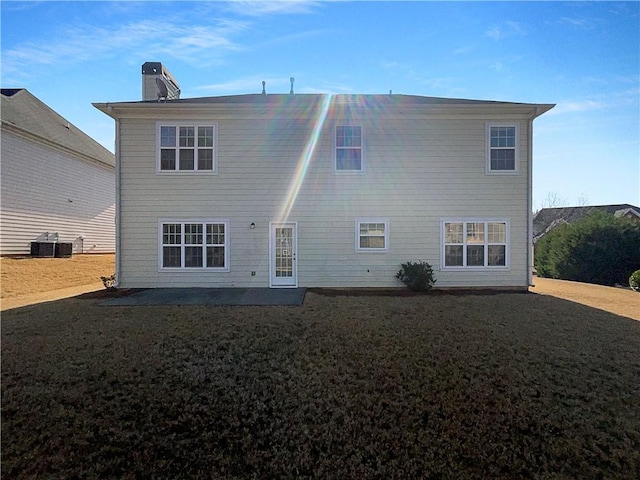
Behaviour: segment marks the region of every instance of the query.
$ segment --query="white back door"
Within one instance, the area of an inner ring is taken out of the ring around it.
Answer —
[[[271,223],[270,234],[270,287],[297,287],[297,227],[296,223]]]

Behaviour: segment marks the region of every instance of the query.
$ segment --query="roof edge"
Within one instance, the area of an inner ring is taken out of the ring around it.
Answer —
[[[71,154],[91,163],[110,169],[115,169],[115,155],[103,146],[97,142],[96,143],[106,151],[109,155],[113,156],[113,163],[109,163],[102,160],[61,144],[53,141],[5,120],[1,120],[2,127],[28,140],[32,140],[50,148],[52,148],[62,152]]]

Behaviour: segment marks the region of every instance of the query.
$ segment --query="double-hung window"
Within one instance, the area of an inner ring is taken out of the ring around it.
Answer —
[[[362,252],[384,252],[388,251],[389,239],[389,223],[386,219],[374,218],[360,218],[356,220],[356,250]]]
[[[507,220],[490,220],[465,219],[461,220],[446,220],[442,222],[442,268],[503,268],[508,267],[508,243],[509,225]]]
[[[187,173],[191,172],[212,173],[216,172],[216,125],[211,123],[167,123],[157,122],[157,172]]]
[[[159,221],[160,239],[159,265],[161,270],[168,269],[210,269],[224,271],[228,271],[229,267],[228,262],[229,257],[228,244],[228,221],[208,220],[204,221],[195,220],[191,221]]]
[[[486,171],[487,174],[516,174],[518,171],[519,129],[517,124],[486,124],[486,142],[487,146]]]
[[[363,130],[361,126],[347,125],[339,125],[335,127],[335,171],[339,173],[358,173],[364,171],[364,153]]]

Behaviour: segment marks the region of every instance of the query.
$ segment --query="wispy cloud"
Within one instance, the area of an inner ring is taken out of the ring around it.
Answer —
[[[593,19],[589,19],[581,17],[580,18],[576,17],[562,17],[558,20],[559,24],[568,25],[577,29],[583,29],[590,30],[596,27],[597,21]]]
[[[159,56],[177,58],[181,61],[216,64],[225,53],[243,48],[233,40],[234,36],[248,27],[246,22],[235,20],[221,20],[211,26],[187,24],[167,21],[146,20],[120,25],[114,28],[98,27],[89,24],[77,25],[58,32],[57,37],[48,41],[24,43],[3,52],[3,76],[9,77],[23,70],[25,65],[38,66],[73,65],[101,58],[119,56],[138,59],[140,52],[144,52],[145,57]]]
[[[475,44],[472,44],[463,46],[457,48],[452,51],[452,54],[457,55],[462,55],[470,53],[476,49],[476,45]]]
[[[619,88],[592,95],[588,98],[582,99],[570,99],[563,101],[559,101],[557,105],[549,114],[556,115],[570,113],[578,113],[609,109],[634,107],[636,113],[640,103],[640,87],[636,86],[629,87],[625,82],[626,77],[616,77],[611,79],[612,83],[619,82]]]
[[[588,100],[568,101],[562,101],[558,103],[556,107],[551,110],[547,115],[559,115],[561,114],[583,112],[604,109],[610,106],[606,103],[587,99]]]
[[[213,94],[254,93],[260,93],[262,89],[262,81],[266,81],[266,89],[267,93],[283,93],[284,87],[290,87],[289,78],[282,78],[271,75],[254,75],[235,79],[220,83],[202,85],[195,88],[197,90],[209,92]]]
[[[228,94],[260,93],[262,89],[262,81],[265,81],[266,94],[278,94],[289,93],[291,85],[289,76],[267,74],[259,75],[260,74],[239,78],[220,83],[203,85],[196,87],[195,90],[208,92],[215,95]],[[313,79],[314,85],[307,85],[304,78],[297,78],[295,74],[291,75],[296,79],[293,90],[297,93],[351,93],[355,91],[353,87],[343,84],[316,78]]]
[[[315,0],[231,0],[226,3],[227,9],[235,13],[248,16],[259,16],[279,14],[301,14],[313,12],[322,2]]]
[[[521,23],[513,21],[507,21],[492,27],[485,31],[486,36],[495,40],[501,40],[512,37],[517,36],[525,36],[527,33],[526,29]]]

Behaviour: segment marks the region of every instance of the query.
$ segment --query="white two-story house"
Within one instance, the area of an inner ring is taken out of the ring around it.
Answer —
[[[0,95],[0,255],[30,255],[32,242],[70,242],[73,254],[112,253],[115,249],[115,159],[114,155],[27,90],[22,88],[8,89],[2,88]]]
[[[532,129],[533,120],[554,105],[451,99],[401,95],[265,94],[256,94],[180,99],[177,83],[159,63],[143,64],[144,101],[93,104],[116,121],[117,282],[120,287],[401,287],[395,275],[403,262],[423,260],[434,266],[438,287],[491,287],[525,289],[530,285],[532,266]],[[162,78],[168,88],[159,100],[155,79]]]

